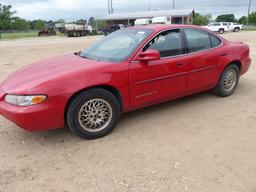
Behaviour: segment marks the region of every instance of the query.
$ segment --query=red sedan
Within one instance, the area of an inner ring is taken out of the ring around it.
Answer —
[[[248,70],[251,62],[248,45],[240,42],[236,43],[228,41],[204,28],[187,25],[147,25],[149,26],[133,27],[119,30],[102,39],[87,49],[78,53],[61,56],[43,61],[24,67],[13,74],[0,85],[0,113],[7,118],[26,130],[33,131],[38,131],[64,127],[66,125],[77,135],[83,138],[90,139],[99,138],[111,132],[122,113],[180,97],[207,90],[211,90],[215,94],[223,97],[232,95],[236,88],[240,77]]]

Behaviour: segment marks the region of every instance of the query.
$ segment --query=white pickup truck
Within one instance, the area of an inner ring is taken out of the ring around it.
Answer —
[[[236,23],[230,22],[228,23],[230,31],[239,32],[242,28],[243,30],[243,25]]]
[[[210,30],[214,32],[219,32],[217,33],[224,34],[222,33],[227,32],[229,31],[229,27],[228,22],[213,22],[215,23],[211,23],[206,26],[203,27],[210,29],[208,30]]]
[[[203,27],[210,29],[208,30],[210,30],[214,32],[219,32],[217,33],[223,34],[225,32],[232,31],[237,32],[241,30],[243,26],[239,24],[230,22],[213,22],[215,23],[211,23],[206,26]]]

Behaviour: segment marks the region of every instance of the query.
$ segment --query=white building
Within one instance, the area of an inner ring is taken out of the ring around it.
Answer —
[[[162,10],[150,11],[140,12],[120,13],[112,13],[100,18],[95,19],[98,21],[106,21],[110,24],[123,24],[127,26],[133,26],[136,19],[143,18],[148,18],[152,19],[153,17],[157,17],[164,16],[171,17],[171,23],[176,24],[191,24],[193,20],[194,13],[194,9],[175,9],[171,10]]]

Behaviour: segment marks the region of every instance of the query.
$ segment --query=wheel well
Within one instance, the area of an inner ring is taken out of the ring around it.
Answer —
[[[236,60],[237,61],[233,61],[228,64],[229,65],[231,64],[235,64],[239,69],[240,72],[241,70],[242,65],[240,61]]]
[[[121,110],[122,112],[123,108],[123,105],[121,96],[119,92],[115,87],[107,85],[100,85],[96,86],[88,87],[77,92],[72,95],[69,99],[66,105],[65,110],[65,118],[66,116],[66,112],[68,107],[73,99],[82,92],[89,90],[98,88],[106,90],[113,94],[118,100],[120,102]]]

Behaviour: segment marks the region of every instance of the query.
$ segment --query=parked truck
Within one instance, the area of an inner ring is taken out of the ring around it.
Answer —
[[[145,25],[152,24],[152,19],[150,18],[139,18],[141,19],[136,19],[134,23],[135,26]]]
[[[124,29],[126,27],[122,24],[115,24],[108,27],[108,28],[103,31],[105,36],[106,36],[120,29]]]
[[[241,24],[230,22],[228,23],[229,27],[229,28],[231,31],[238,32],[243,29],[243,25]]]
[[[38,32],[38,35],[39,37],[44,36],[49,36],[56,35],[56,31],[53,23],[49,22],[47,23],[45,23],[43,29]]]
[[[206,26],[203,26],[214,32],[220,32],[218,33],[223,34],[225,32],[231,31],[238,32],[242,29],[243,29],[243,25],[235,23],[229,22],[213,22],[215,23],[211,23]]]
[[[215,23],[211,23],[206,26],[202,26],[214,32],[218,32],[220,34],[224,34],[222,33],[230,31],[229,28],[228,22],[213,22]]]
[[[64,33],[65,31],[65,23],[55,23],[55,29],[59,31],[60,33]]]
[[[84,36],[88,35],[92,33],[92,27],[89,25],[85,23],[71,22],[73,23],[66,23],[64,27],[64,33],[69,37],[75,37]]]
[[[172,22],[171,23],[172,18],[168,16],[159,16],[157,17],[153,17],[152,22],[154,24],[171,24]]]

